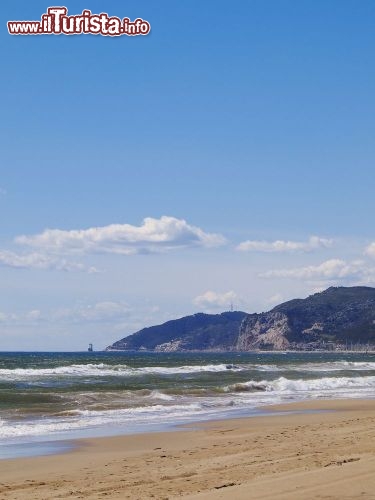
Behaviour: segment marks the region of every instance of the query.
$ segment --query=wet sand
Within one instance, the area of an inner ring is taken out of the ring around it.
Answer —
[[[201,500],[228,499],[234,500],[263,499],[299,500],[304,499],[375,499],[375,400],[339,400],[335,401],[317,401],[277,406],[270,408],[270,416],[236,419],[199,424],[193,430],[78,440],[75,450],[58,455],[0,461],[0,499],[38,500],[65,499],[166,499],[181,498]],[[308,412],[290,414],[291,410]],[[283,414],[272,415],[275,410]]]

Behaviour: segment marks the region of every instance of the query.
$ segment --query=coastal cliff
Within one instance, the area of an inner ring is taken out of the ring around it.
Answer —
[[[289,342],[287,338],[290,333],[290,328],[288,318],[286,314],[278,312],[270,312],[268,313],[248,315],[243,321],[240,327],[238,339],[235,346],[236,350],[245,351],[260,349],[269,349],[284,350],[289,347]]]
[[[375,343],[375,289],[368,287],[331,287],[323,292],[312,295],[305,299],[297,299],[286,302],[277,306],[269,312],[248,315],[242,322],[235,348],[241,351],[247,351],[257,349],[273,349],[277,350],[292,349],[319,349],[329,346],[347,345],[347,343]]]

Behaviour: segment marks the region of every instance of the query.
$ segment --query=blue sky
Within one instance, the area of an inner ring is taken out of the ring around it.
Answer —
[[[10,36],[6,29],[7,20],[38,20],[50,3],[15,1],[2,5],[0,38],[2,46],[0,169],[0,349],[84,350],[90,341],[99,349],[141,327],[200,310],[214,312],[228,309],[231,303],[248,312],[266,310],[282,300],[307,295],[331,285],[375,284],[375,238],[372,215],[375,211],[374,174],[375,3],[371,1],[192,1],[64,2],[72,15],[85,9],[133,19],[140,17],[151,22],[151,33],[146,37],[58,36]]]

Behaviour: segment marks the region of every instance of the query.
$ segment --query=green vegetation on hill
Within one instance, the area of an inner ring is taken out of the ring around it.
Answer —
[[[287,314],[292,332],[287,338],[292,341],[301,341],[302,332],[315,324],[322,324],[322,335],[329,336],[331,340],[357,342],[365,343],[369,341],[375,341],[375,288],[367,287],[331,287],[326,290],[303,299],[297,299],[287,302],[275,307],[273,311],[281,312]]]
[[[229,350],[233,347],[237,339],[239,327],[242,320],[247,314],[243,312],[225,312],[225,313],[213,315],[200,313],[175,320],[169,321],[161,325],[145,328],[137,332],[130,336],[116,342],[106,350],[157,350],[164,351],[187,350]]]

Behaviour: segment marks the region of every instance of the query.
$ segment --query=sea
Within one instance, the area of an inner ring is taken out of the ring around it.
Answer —
[[[266,414],[263,405],[315,399],[344,398],[375,398],[375,354],[357,353],[161,353],[115,352],[53,353],[30,352],[25,353],[0,353],[0,458],[49,453],[65,449],[70,440],[77,438],[169,430],[181,424],[192,426],[201,421]]]

